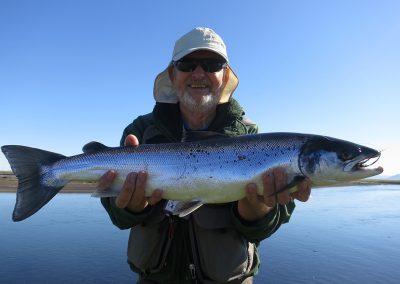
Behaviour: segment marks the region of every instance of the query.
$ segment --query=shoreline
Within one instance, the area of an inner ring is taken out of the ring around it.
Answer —
[[[18,184],[17,178],[15,177],[13,173],[9,172],[0,172],[0,193],[16,193]],[[72,182],[68,184],[62,189],[61,189],[60,193],[91,193],[95,191],[96,189],[96,184],[94,183],[88,183]]]

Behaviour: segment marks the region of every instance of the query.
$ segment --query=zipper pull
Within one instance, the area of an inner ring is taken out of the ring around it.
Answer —
[[[189,272],[190,270],[191,279],[196,279],[196,269],[194,264],[189,264]]]
[[[172,217],[169,217],[169,222],[168,235],[169,239],[172,239],[174,235],[174,228],[173,221]]]

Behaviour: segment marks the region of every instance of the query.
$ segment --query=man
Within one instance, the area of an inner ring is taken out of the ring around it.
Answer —
[[[144,197],[147,174],[143,172],[128,174],[122,190],[117,198],[103,198],[102,203],[114,224],[122,229],[131,229],[128,247],[128,262],[132,269],[139,274],[139,283],[250,283],[259,266],[257,247],[260,241],[274,233],[282,223],[287,223],[294,208],[293,198],[306,202],[310,193],[310,184],[307,179],[298,186],[298,191],[291,195],[287,192],[274,193],[286,185],[285,173],[278,168],[263,175],[264,196],[258,196],[255,184],[249,184],[244,189],[246,197],[234,203],[211,205],[205,205],[184,218],[166,215],[164,209],[167,201],[162,199],[162,189],[156,190],[149,198]],[[210,28],[196,28],[180,38],[175,45],[171,64],[155,79],[154,92],[156,104],[152,113],[137,118],[124,131],[120,145],[136,146],[140,143],[168,143],[181,141],[184,131],[201,130],[220,132],[231,136],[257,133],[257,126],[245,118],[241,106],[231,96],[237,86],[238,79],[230,67],[225,45],[221,38]],[[105,189],[110,186],[117,174],[110,170],[99,182],[99,187]]]

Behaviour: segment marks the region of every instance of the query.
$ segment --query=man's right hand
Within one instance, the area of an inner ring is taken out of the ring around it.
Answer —
[[[115,201],[116,206],[120,208],[125,208],[131,211],[136,213],[140,212],[146,208],[149,204],[153,205],[159,202],[162,198],[162,191],[159,189],[155,190],[149,198],[146,198],[145,194],[145,190],[147,177],[147,173],[143,171],[139,172],[132,172],[128,174],[126,178],[123,186],[120,192]],[[110,170],[103,175],[100,179],[98,183],[98,188],[102,190],[107,190],[111,185],[115,178],[116,178],[117,174],[114,170]],[[137,137],[133,135],[128,135],[124,141],[124,145],[127,146],[137,147],[139,144]]]

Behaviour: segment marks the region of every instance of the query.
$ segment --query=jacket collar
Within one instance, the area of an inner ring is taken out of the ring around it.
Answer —
[[[154,123],[159,130],[163,132],[163,134],[173,141],[180,141],[182,136],[183,123],[179,107],[179,104],[161,103],[157,102],[153,110]],[[216,116],[210,125],[207,130],[223,133],[233,136],[243,134],[246,134],[241,130],[236,127],[237,120],[242,120],[244,113],[242,108],[237,101],[231,98],[228,102],[218,105]]]

